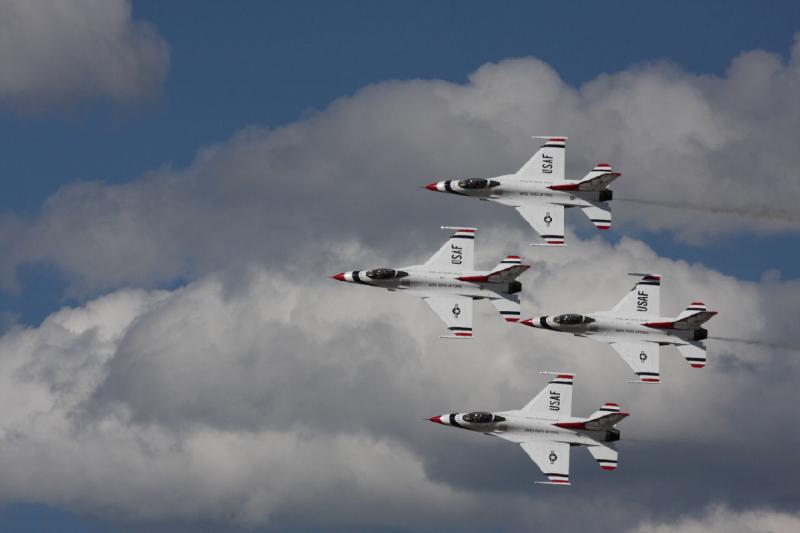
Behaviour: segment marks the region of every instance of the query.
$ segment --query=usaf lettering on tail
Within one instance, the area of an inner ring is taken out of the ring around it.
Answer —
[[[551,390],[550,393],[549,409],[552,411],[559,411],[561,403],[560,394],[559,392]]]
[[[545,153],[542,157],[542,172],[546,174],[552,174],[553,170],[553,156],[549,154]]]
[[[647,312],[648,308],[648,294],[641,290],[637,292],[637,311],[642,312]]]
[[[451,248],[451,264],[458,265],[462,264],[463,256],[463,248],[452,243]]]

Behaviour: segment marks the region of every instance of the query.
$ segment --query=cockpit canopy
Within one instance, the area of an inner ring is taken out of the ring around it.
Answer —
[[[462,417],[464,421],[470,423],[485,424],[487,423],[504,421],[506,419],[501,416],[486,412],[473,412],[466,414]]]
[[[493,180],[489,180],[481,178],[471,178],[458,181],[458,186],[464,189],[480,189],[499,186],[499,182]]]
[[[579,314],[563,314],[553,318],[554,322],[560,325],[578,325],[578,324],[594,322],[595,320],[589,317],[584,316]]]
[[[366,276],[374,280],[387,280],[405,277],[405,276],[409,276],[407,272],[386,268],[378,268],[366,272]]]

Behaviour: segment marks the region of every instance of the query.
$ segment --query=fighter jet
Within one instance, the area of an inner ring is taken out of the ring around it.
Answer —
[[[395,268],[380,268],[364,271],[359,270],[340,273],[330,277],[336,280],[388,289],[421,297],[446,324],[450,333],[442,338],[471,338],[473,334],[473,300],[488,299],[507,322],[517,322],[520,317],[520,304],[518,295],[523,285],[515,279],[530,267],[523,264],[520,257],[515,255],[507,256],[494,268],[488,271],[475,271],[474,266],[474,240],[478,228],[454,227],[443,228],[456,230],[445,244],[425,264]]]
[[[550,137],[517,173],[490,178],[453,179],[431,183],[423,187],[430,190],[472,197],[514,207],[533,228],[545,242],[536,244],[542,246],[564,246],[564,208],[579,207],[598,229],[606,230],[611,227],[611,211],[608,202],[613,196],[613,192],[606,187],[621,174],[613,171],[609,164],[599,162],[582,180],[565,180],[565,153],[566,137]]]
[[[706,348],[702,341],[708,337],[708,331],[700,326],[716,315],[717,311],[709,311],[703,302],[694,301],[675,318],[660,317],[660,290],[661,276],[654,274],[641,274],[633,273],[629,275],[643,276],[625,297],[611,310],[584,315],[578,314],[564,314],[554,317],[544,316],[521,321],[521,323],[532,327],[569,333],[610,344],[631,368],[640,379],[634,383],[660,384],[659,356],[660,346],[673,344],[693,368],[703,368],[706,363]]]
[[[573,373],[557,373],[555,378],[535,397],[521,409],[494,413],[487,412],[455,413],[436,416],[428,419],[433,422],[487,434],[520,444],[523,450],[529,455],[549,481],[536,483],[558,485],[570,485],[569,471],[570,459],[571,446],[585,446],[603,470],[615,470],[618,464],[618,453],[612,443],[620,439],[620,432],[614,426],[629,415],[615,403],[606,403],[587,418],[576,418],[571,416]]]

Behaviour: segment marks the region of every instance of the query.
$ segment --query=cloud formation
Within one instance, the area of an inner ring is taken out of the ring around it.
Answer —
[[[800,517],[796,514],[762,511],[736,512],[723,507],[715,507],[708,510],[706,514],[699,518],[684,517],[673,523],[653,523],[643,524],[637,531],[643,533],[725,533],[735,531],[741,533],[775,533],[800,529]]]
[[[438,340],[441,325],[419,300],[369,288],[253,267],[249,271],[205,276],[175,291],[118,290],[78,308],[58,310],[37,328],[14,327],[0,339],[0,501],[39,501],[81,511],[139,520],[214,521],[273,527],[355,526],[420,529],[497,527],[496,515],[504,516],[503,529],[524,531],[533,523],[564,532],[601,515],[609,528],[622,529],[699,512],[711,503],[785,510],[797,505],[790,481],[799,474],[789,443],[800,437],[793,425],[782,427],[780,439],[758,438],[774,430],[774,421],[793,418],[798,364],[779,350],[711,346],[709,367],[694,371],[674,352],[665,348],[663,384],[657,388],[625,384],[628,369],[611,350],[601,344],[505,324],[488,305],[476,305],[476,339],[465,343]],[[724,312],[709,325],[716,334],[792,336],[793,305],[800,291],[797,282],[778,281],[765,285],[739,281],[702,267],[659,257],[642,242],[626,238],[617,245],[576,239],[574,247],[537,266],[523,277],[525,314],[610,308],[630,286],[626,268],[648,266],[664,274],[664,312],[673,315],[696,296]],[[511,444],[428,423],[424,418],[447,411],[515,408],[527,402],[546,382],[538,370],[576,371],[575,414],[588,414],[604,401],[618,401],[633,413],[622,426],[621,468],[612,474],[603,473],[582,449],[573,451],[574,485],[566,495],[531,484],[540,474],[521,451]],[[490,262],[508,249],[498,233],[479,236],[480,261]],[[348,260],[353,246],[330,252],[333,263]],[[386,262],[381,250],[360,249],[356,254]],[[626,513],[609,512],[622,500]],[[743,419],[752,438],[742,438]],[[508,238],[514,243],[524,235],[517,231]],[[583,276],[590,264],[596,276]]]
[[[0,4],[0,105],[19,111],[37,111],[54,107],[68,107],[89,98],[103,98],[117,104],[129,104],[153,97],[159,92],[169,66],[169,46],[148,23],[132,21],[130,0],[6,0]]]
[[[800,77],[800,43],[786,59],[757,51],[740,54],[723,77],[695,75],[664,63],[641,65],[570,88],[547,64],[529,57],[482,66],[462,85],[427,79],[374,84],[301,121],[279,129],[246,128],[228,141],[202,149],[186,169],[161,168],[126,184],[82,182],[59,189],[32,218],[4,214],[0,226],[0,285],[14,289],[18,267],[35,262],[53,263],[88,301],[79,308],[59,310],[37,327],[11,326],[0,342],[0,502],[37,501],[81,511],[152,520],[202,520],[281,527],[330,525],[419,529],[480,528],[571,530],[601,515],[607,529],[694,527],[693,517],[718,503],[744,512],[729,520],[749,520],[748,508],[792,514],[799,506],[792,482],[800,474],[791,443],[800,440],[797,427],[787,423],[775,440],[775,421],[794,420],[799,363],[779,347],[800,343],[795,321],[800,281],[766,278],[760,283],[744,282],[699,265],[660,257],[635,233],[662,229],[693,241],[745,231],[760,233],[798,231],[797,219],[768,213],[797,213],[799,155],[791,143],[800,123],[800,106],[794,89]],[[441,325],[419,300],[329,281],[324,275],[352,268],[420,262],[444,240],[440,224],[479,225],[479,264],[489,265],[510,252],[526,254],[535,267],[524,275],[523,312],[530,315],[608,309],[631,287],[625,271],[654,271],[664,275],[663,313],[672,316],[697,297],[722,313],[709,324],[713,336],[774,341],[775,346],[710,342],[709,367],[692,371],[674,350],[664,349],[662,386],[648,388],[625,384],[628,368],[602,344],[506,324],[481,302],[476,307],[476,339],[462,344],[438,340]],[[657,206],[616,204],[616,232],[634,234],[614,244],[585,237],[589,221],[569,217],[578,232],[565,250],[530,250],[531,232],[511,210],[431,193],[415,187],[443,177],[499,175],[519,168],[534,149],[529,134],[570,134],[568,173],[578,177],[599,160],[608,160],[625,174],[614,186],[619,195],[671,203],[714,204],[714,212],[678,216]],[[429,424],[422,418],[448,411],[514,408],[525,404],[544,384],[539,370],[576,371],[575,414],[588,414],[604,401],[619,401],[633,413],[624,423],[620,470],[606,475],[579,449],[574,453],[574,485],[567,494],[531,486],[539,473],[521,451],[510,444]],[[176,280],[189,280],[174,291],[153,290]]]
[[[403,257],[418,239],[433,245],[426,228],[450,223],[523,228],[525,223],[507,208],[431,193],[417,187],[441,177],[495,175],[515,171],[535,149],[530,134],[569,133],[568,174],[581,177],[596,161],[611,161],[624,175],[614,184],[618,197],[667,203],[666,207],[627,202],[615,204],[615,231],[666,230],[696,243],[711,236],[797,231],[800,154],[792,145],[800,124],[800,103],[794,89],[800,81],[800,43],[795,44],[787,60],[758,50],[736,56],[724,77],[690,74],[671,64],[648,64],[601,76],[576,89],[564,83],[552,67],[534,58],[518,59],[481,66],[464,85],[432,80],[397,81],[374,84],[308,118],[276,130],[246,128],[226,142],[204,148],[186,169],[158,169],[130,183],[112,185],[89,181],[65,186],[46,201],[37,217],[7,222],[16,229],[0,236],[0,248],[7,258],[0,280],[7,289],[14,285],[16,267],[39,260],[54,263],[82,290],[105,290],[126,285],[146,286],[199,276],[217,269],[257,262],[276,267],[312,253],[318,243],[353,239],[371,246],[390,243],[396,259]],[[713,206],[688,213],[673,210],[669,205]],[[578,215],[567,217],[582,233],[590,224]],[[532,231],[522,242],[534,240]]]

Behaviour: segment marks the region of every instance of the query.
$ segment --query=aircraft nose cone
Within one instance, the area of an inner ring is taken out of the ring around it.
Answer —
[[[441,416],[435,416],[428,419],[429,421],[444,425],[442,421],[441,420]]]
[[[345,273],[340,273],[335,275],[329,276],[333,279],[340,281],[346,281],[345,277]]]
[[[437,186],[437,182],[434,182],[424,186],[424,188],[425,188],[432,191],[438,191]]]
[[[531,318],[524,320],[518,322],[521,324],[523,324],[532,327],[536,327],[534,323],[535,318]]]

